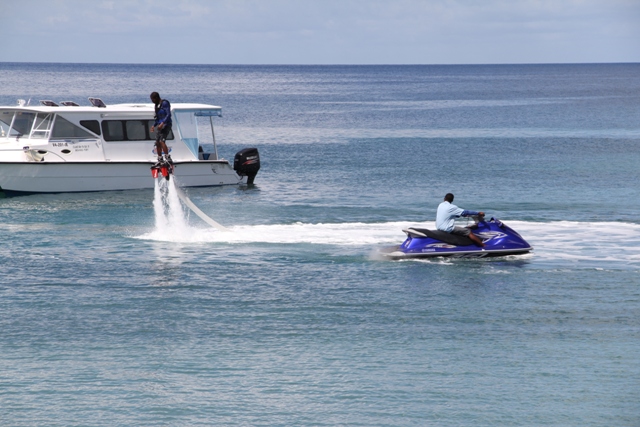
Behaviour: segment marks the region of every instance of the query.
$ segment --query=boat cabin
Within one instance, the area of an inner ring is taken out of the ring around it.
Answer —
[[[27,106],[23,101],[14,107],[0,107],[0,161],[39,161],[55,162],[82,161],[101,162],[154,161],[156,157],[155,142],[156,134],[150,130],[154,122],[154,104],[128,104],[106,105],[99,98],[90,98],[92,106],[80,106],[72,101],[55,102],[46,100],[35,106]],[[212,117],[221,117],[221,107],[203,104],[172,103],[172,130],[166,142],[174,161],[218,160]],[[213,153],[203,153],[202,143],[213,144]]]

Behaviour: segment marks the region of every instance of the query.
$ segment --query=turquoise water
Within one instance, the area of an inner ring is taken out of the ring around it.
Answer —
[[[153,190],[0,198],[0,421],[11,426],[53,425],[248,425],[637,426],[640,422],[640,197],[638,165],[640,154],[640,64],[495,66],[164,66],[0,63],[0,105],[13,104],[17,98],[72,100],[86,105],[86,97],[98,96],[108,103],[145,101],[154,89],[173,102],[206,102],[224,107],[216,128],[219,153],[230,159],[241,147],[258,146],[263,161],[255,188],[188,189],[193,203],[232,232],[216,231],[185,210],[181,223],[158,224]],[[454,192],[458,206],[486,211],[519,231],[536,248],[531,255],[485,260],[383,261],[376,250],[402,241],[406,225],[432,226],[437,205],[446,192]]]

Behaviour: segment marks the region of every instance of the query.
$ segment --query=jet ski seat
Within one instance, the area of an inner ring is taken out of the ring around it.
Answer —
[[[450,244],[458,246],[464,246],[475,245],[473,241],[467,237],[453,234],[444,231],[436,230],[431,230],[419,228],[408,228],[405,232],[412,237],[421,238],[428,237]]]

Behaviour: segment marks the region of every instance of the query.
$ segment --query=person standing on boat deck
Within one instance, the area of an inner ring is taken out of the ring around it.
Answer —
[[[463,216],[472,216],[476,215],[480,217],[484,217],[484,212],[479,212],[462,209],[452,204],[455,196],[451,193],[447,193],[444,198],[444,201],[438,206],[436,220],[436,226],[438,230],[444,231],[449,233],[468,237],[477,245],[481,247],[485,246],[481,239],[471,232],[470,228],[455,226],[455,218]]]
[[[158,163],[163,161],[162,153],[166,153],[166,161],[173,163],[166,144],[166,140],[172,128],[171,107],[169,101],[161,99],[160,95],[156,92],[152,92],[149,97],[155,106],[155,121],[150,130],[153,132],[157,129],[156,136],[156,149],[158,157]]]

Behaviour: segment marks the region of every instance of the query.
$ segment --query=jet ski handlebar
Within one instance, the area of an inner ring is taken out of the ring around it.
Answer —
[[[485,216],[484,212],[479,212],[479,214],[477,215],[471,215],[468,217],[472,218],[476,225],[477,224],[485,221]]]

